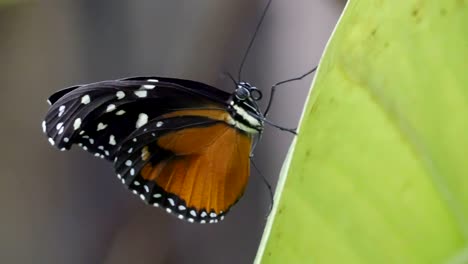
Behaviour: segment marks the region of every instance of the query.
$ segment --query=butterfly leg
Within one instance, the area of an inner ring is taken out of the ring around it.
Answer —
[[[291,133],[295,135],[297,135],[297,128],[288,128],[277,125],[266,119],[263,119],[264,122],[269,125],[279,129],[283,131],[285,131]]]

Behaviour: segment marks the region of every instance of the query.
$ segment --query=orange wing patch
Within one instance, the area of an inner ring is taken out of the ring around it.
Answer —
[[[195,209],[198,214],[205,212],[218,215],[225,213],[240,198],[246,187],[249,175],[249,156],[251,145],[251,137],[222,122],[206,127],[196,127],[184,129],[161,136],[156,143],[161,147],[172,152],[176,155],[157,164],[148,163],[144,166],[140,173],[144,179],[156,182],[161,188],[185,201],[186,207]]]

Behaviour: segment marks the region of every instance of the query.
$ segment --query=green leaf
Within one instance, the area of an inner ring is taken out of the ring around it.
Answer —
[[[293,144],[291,164],[285,162],[284,173],[278,185],[277,201],[263,239],[256,262],[268,263],[468,263],[468,8],[465,0],[412,0],[372,1],[350,0],[322,59],[302,121],[297,142]]]

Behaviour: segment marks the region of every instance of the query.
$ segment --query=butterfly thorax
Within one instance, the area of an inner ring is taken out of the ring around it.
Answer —
[[[248,83],[244,82],[240,82],[237,87],[235,91],[230,98],[229,103],[229,111],[232,119],[231,125],[233,125],[237,128],[245,132],[252,134],[257,134],[262,132],[263,128],[263,115],[260,110],[256,102],[261,99],[262,94],[257,88],[252,86]]]

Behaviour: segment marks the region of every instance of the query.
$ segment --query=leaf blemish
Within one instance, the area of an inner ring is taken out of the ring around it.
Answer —
[[[444,8],[443,7],[440,11],[440,15],[442,16],[446,16],[447,12],[448,11]]]
[[[416,20],[416,24],[417,23],[421,22],[422,18],[421,16],[420,7],[415,7],[412,11],[411,13],[412,17]]]

